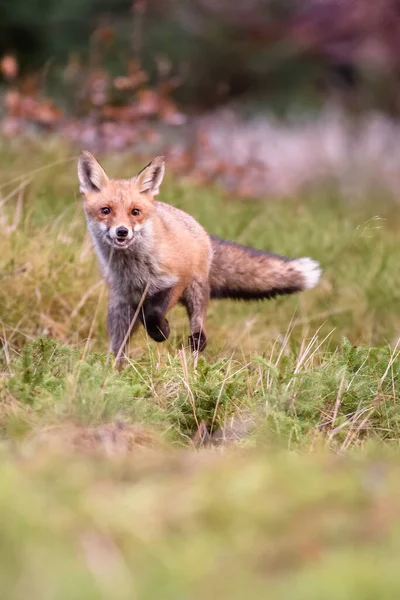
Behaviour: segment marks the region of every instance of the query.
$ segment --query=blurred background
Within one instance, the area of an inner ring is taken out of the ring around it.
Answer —
[[[166,153],[171,167],[180,172],[190,172],[202,181],[216,180],[240,195],[291,194],[312,183],[333,179],[351,193],[376,184],[394,194],[399,182],[400,154],[397,145],[400,104],[400,1],[394,0],[271,0],[95,0],[17,0],[0,3],[1,132],[10,139],[17,134],[36,135],[38,131],[57,131],[80,146],[104,150],[129,150],[139,154]]]

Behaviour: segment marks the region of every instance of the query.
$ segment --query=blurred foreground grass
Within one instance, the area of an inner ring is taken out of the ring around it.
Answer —
[[[3,598],[66,599],[178,599],[233,598],[348,599],[397,598],[399,594],[398,559],[400,547],[399,506],[398,502],[400,465],[398,458],[374,459],[341,459],[320,455],[305,456],[279,455],[264,450],[219,454],[213,453],[142,453],[138,448],[129,457],[113,459],[87,457],[81,452],[75,458],[35,451],[35,459],[20,455],[12,461],[2,456],[0,471],[0,574]]]
[[[320,261],[325,272],[320,287],[304,294],[263,303],[212,303],[209,313],[210,346],[196,365],[183,347],[188,335],[185,314],[179,309],[172,314],[173,335],[168,343],[157,347],[141,333],[131,342],[131,363],[121,375],[114,372],[107,359],[106,294],[85,229],[77,189],[75,161],[60,142],[27,140],[0,148],[0,337],[0,440],[0,578],[3,598],[61,599],[99,598],[264,598],[267,593],[275,598],[395,598],[400,590],[396,563],[400,548],[398,494],[400,409],[398,403],[400,360],[397,344],[400,335],[399,282],[399,208],[375,191],[362,201],[343,197],[333,188],[273,203],[241,201],[210,188],[202,188],[168,177],[160,198],[190,212],[213,234],[292,256],[312,256]],[[104,158],[110,175],[131,176],[141,167],[122,155]]]

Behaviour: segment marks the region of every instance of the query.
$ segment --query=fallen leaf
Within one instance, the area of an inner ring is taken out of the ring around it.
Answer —
[[[0,62],[0,71],[6,79],[13,79],[17,76],[18,72],[18,64],[15,55],[7,54],[9,55],[4,55]]]

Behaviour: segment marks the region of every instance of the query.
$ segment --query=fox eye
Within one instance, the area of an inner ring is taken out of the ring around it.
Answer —
[[[107,215],[111,213],[111,209],[108,207],[102,207],[100,211],[102,215]]]
[[[140,214],[140,210],[135,208],[135,209],[132,210],[132,215],[134,216],[138,216]]]

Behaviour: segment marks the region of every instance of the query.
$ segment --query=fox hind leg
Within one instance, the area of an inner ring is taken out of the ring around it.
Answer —
[[[196,280],[192,282],[190,286],[185,291],[182,298],[182,302],[186,308],[190,322],[190,330],[189,343],[193,352],[200,352],[204,350],[207,344],[207,340],[205,328],[206,313],[210,294],[210,291],[208,282],[201,282]]]

